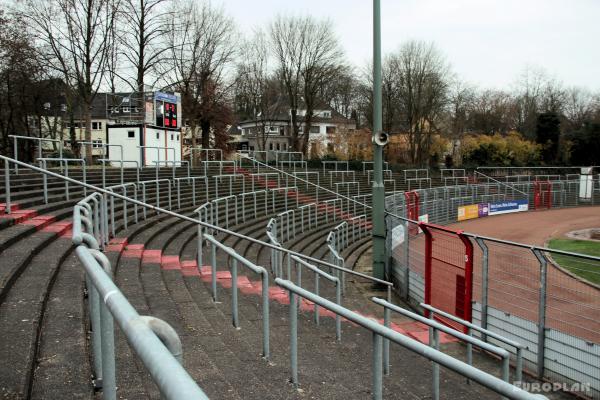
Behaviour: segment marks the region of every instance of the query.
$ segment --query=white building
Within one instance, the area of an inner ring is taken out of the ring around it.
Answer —
[[[121,150],[115,146],[105,146],[106,144],[123,146],[123,160],[130,160],[137,161],[140,166],[155,166],[155,161],[182,161],[181,98],[178,94],[159,92],[151,92],[140,95],[128,93],[97,93],[92,106],[92,127],[93,157],[98,158],[107,158],[113,160],[121,160]],[[85,128],[84,121],[77,117],[73,124],[77,141],[85,141]],[[64,130],[65,146],[70,146],[69,135],[70,126],[67,121]],[[116,161],[112,165],[120,165]]]
[[[106,135],[108,144],[122,145],[125,160],[135,160],[145,166],[156,166],[155,162],[173,161],[180,162],[182,158],[181,99],[180,95],[160,92],[154,92],[145,96],[143,110],[140,106],[133,110],[129,107],[129,112],[137,112],[140,117],[128,120],[114,118],[118,122],[108,123]],[[109,148],[110,159],[118,159],[119,155],[116,148]],[[113,114],[124,115],[124,105],[112,110]]]
[[[269,116],[263,118],[259,115],[255,119],[243,121],[239,124],[243,139],[247,137],[249,150],[289,151],[291,147],[291,135],[292,129],[290,108],[277,106],[272,109]],[[333,145],[332,140],[332,135],[355,132],[356,126],[355,121],[344,117],[331,108],[324,107],[314,111],[308,138],[309,142],[309,152],[315,156],[322,156],[322,151]],[[298,120],[301,136],[305,127],[305,120],[306,110],[298,110]],[[261,148],[263,139],[265,143],[265,148]]]

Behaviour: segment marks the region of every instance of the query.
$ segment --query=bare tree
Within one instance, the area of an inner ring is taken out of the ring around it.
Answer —
[[[182,96],[183,110],[191,132],[192,146],[196,146],[198,128],[202,136],[202,147],[210,148],[210,137],[212,128],[226,126],[232,115],[229,98],[233,82],[226,74],[228,66],[232,63],[235,53],[236,36],[233,20],[225,14],[223,10],[212,7],[209,3],[181,2],[175,3],[173,12],[168,19],[168,30],[167,39],[171,45],[168,55],[169,62],[168,70],[158,72],[164,79],[165,86],[180,92]],[[214,130],[213,134],[223,136],[226,132]],[[215,144],[224,142],[215,136]]]
[[[475,133],[492,135],[497,133],[506,134],[511,130],[515,129],[513,114],[515,103],[514,99],[507,93],[503,91],[487,89],[480,92],[474,96],[472,106],[468,120],[468,129]]]
[[[441,54],[433,44],[416,41],[410,41],[403,45],[398,52],[391,55],[391,71],[397,75],[398,85],[399,112],[403,128],[407,131],[410,160],[413,164],[422,164],[428,162],[429,151],[432,141],[432,134],[439,131],[437,126],[444,110],[447,98],[449,67]]]
[[[254,130],[256,135],[258,150],[266,150],[266,144],[268,135],[267,128],[267,123],[271,118],[273,108],[279,97],[271,69],[266,34],[261,30],[257,30],[251,39],[244,44],[237,68],[236,87],[236,101],[244,109],[242,113],[252,118],[255,122]]]
[[[320,87],[338,71],[341,66],[342,53],[337,39],[332,29],[332,23],[328,20],[317,21],[312,16],[296,17],[289,17],[279,16],[271,23],[270,32],[272,50],[278,64],[278,74],[287,95],[290,108],[292,147],[295,151],[307,152],[309,133],[318,99]],[[304,105],[304,128],[302,136],[300,132],[299,110]]]
[[[49,67],[63,75],[65,81],[74,88],[81,106],[82,115],[85,122],[85,140],[91,142],[91,111],[92,103],[104,78],[110,50],[110,37],[118,5],[114,0],[27,0],[24,4],[24,17],[41,43],[43,54]],[[86,146],[87,163],[92,163],[92,152],[91,145]]]
[[[7,16],[0,10],[0,130],[1,144],[0,149],[3,154],[8,154],[12,149],[8,134],[20,134],[30,136],[36,136],[43,133],[35,128],[34,124],[41,121],[42,116],[39,112],[40,85],[37,83],[44,78],[42,63],[39,58],[33,42],[33,38],[21,29],[22,21],[18,16],[11,15]],[[23,155],[30,155],[31,144],[20,144],[19,152]]]
[[[475,89],[471,86],[460,80],[455,78],[450,85],[448,94],[447,113],[447,120],[446,125],[447,133],[452,141],[452,154],[453,160],[458,161],[458,157],[460,156],[459,145],[464,133],[467,131],[469,118],[474,105],[475,95]]]
[[[144,92],[144,86],[147,82],[149,74],[153,72],[159,62],[163,61],[169,48],[168,43],[165,39],[168,27],[168,18],[171,13],[170,8],[172,4],[171,0],[123,0],[122,7],[122,17],[123,25],[119,37],[119,44],[123,49],[122,54],[134,71],[135,75],[135,85],[131,88],[140,94]]]
[[[574,131],[582,128],[585,122],[590,120],[592,117],[594,104],[592,93],[585,89],[573,87],[566,90],[565,96],[565,100],[563,108],[564,115],[567,120],[569,128]]]

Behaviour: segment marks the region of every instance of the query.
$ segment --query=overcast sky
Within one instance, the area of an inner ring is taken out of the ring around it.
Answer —
[[[382,31],[384,52],[397,49],[402,42],[411,39],[434,41],[447,58],[456,73],[465,80],[484,87],[509,88],[526,67],[543,67],[547,73],[561,81],[567,86],[580,86],[595,90],[600,90],[600,53],[598,40],[600,36],[600,0],[382,0]],[[223,4],[228,13],[234,17],[243,32],[250,32],[255,25],[266,26],[277,13],[289,14],[309,13],[315,16],[331,18],[335,25],[335,29],[350,61],[359,66],[364,66],[372,56],[372,0],[213,0],[213,4]]]

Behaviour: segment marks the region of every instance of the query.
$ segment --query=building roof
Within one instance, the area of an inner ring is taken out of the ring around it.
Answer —
[[[330,118],[318,116],[313,116],[312,123],[324,123],[347,124],[355,124],[354,120],[346,118],[330,106],[324,103],[322,103],[315,107],[314,106],[315,111],[328,111],[332,114]],[[291,116],[289,103],[285,102],[278,98],[278,101],[270,107],[265,120],[273,122],[290,122]],[[254,119],[250,119],[239,122],[242,124],[261,122],[262,120],[258,118]],[[304,116],[299,114],[298,120],[301,124],[304,123]],[[302,104],[298,107],[298,111],[303,111],[307,108]]]

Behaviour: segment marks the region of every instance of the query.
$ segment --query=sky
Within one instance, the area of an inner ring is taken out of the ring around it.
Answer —
[[[598,42],[600,35],[600,0],[382,0],[382,44],[384,53],[398,49],[403,42],[413,39],[434,42],[445,56],[459,78],[483,88],[510,89],[527,68],[542,69],[550,76],[568,86],[579,86],[595,91],[600,90],[600,54]],[[307,14],[332,20],[339,39],[350,62],[359,67],[367,66],[372,56],[372,0],[212,0],[213,5],[221,4],[234,19],[243,33],[250,34],[255,26],[267,27],[271,19],[278,14],[290,15]]]

